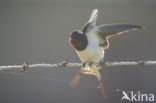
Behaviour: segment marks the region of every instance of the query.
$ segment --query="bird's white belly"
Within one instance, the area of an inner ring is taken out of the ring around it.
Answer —
[[[97,39],[94,34],[89,34],[88,36],[87,34],[88,41],[88,45],[86,49],[82,51],[77,51],[76,50],[77,54],[82,62],[87,62],[85,63],[89,62],[87,63],[92,62],[99,62],[102,58],[103,60],[104,55],[104,52],[99,46]]]
[[[88,48],[83,51],[77,51],[77,53],[82,62],[89,62],[87,63],[92,62],[98,62],[104,57],[104,53],[103,52],[100,48],[94,48],[96,49],[92,48]]]

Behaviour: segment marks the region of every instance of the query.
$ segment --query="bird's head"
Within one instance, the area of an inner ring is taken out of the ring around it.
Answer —
[[[75,30],[77,31],[72,32],[70,37],[69,40],[70,45],[77,50],[81,51],[82,50],[86,48],[87,44],[88,44],[86,35],[84,35],[81,31]]]

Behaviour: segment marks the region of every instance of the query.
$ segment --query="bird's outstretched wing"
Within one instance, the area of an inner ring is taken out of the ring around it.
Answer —
[[[143,29],[143,27],[138,25],[128,24],[120,24],[122,23],[115,24],[103,25],[95,26],[97,17],[98,17],[98,10],[96,9],[94,9],[91,14],[90,18],[88,22],[84,27],[82,31],[85,34],[90,31],[94,31],[98,39],[99,43],[99,45],[103,50],[108,48],[109,47],[109,43],[108,38],[117,34],[121,34],[125,32],[127,32],[131,30]]]
[[[108,38],[115,35],[125,33],[123,32],[127,32],[131,30],[143,29],[143,27],[141,26],[130,24],[123,24],[119,23],[121,24],[117,23],[119,24],[113,24],[105,25],[93,26],[95,27],[91,29],[94,31],[98,38],[99,44],[102,49],[107,49],[109,46]]]
[[[97,17],[98,17],[98,10],[96,9],[95,8],[92,12],[89,20],[88,23],[87,22],[82,31],[84,33],[85,33],[89,31],[89,30],[95,26]]]

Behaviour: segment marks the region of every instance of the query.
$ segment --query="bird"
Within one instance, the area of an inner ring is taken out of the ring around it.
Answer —
[[[102,68],[103,67],[98,65],[105,62],[104,58],[105,50],[109,48],[109,38],[119,34],[124,34],[122,33],[127,32],[132,30],[143,29],[143,27],[142,26],[130,24],[122,23],[109,24],[101,25],[96,26],[96,22],[98,15],[98,9],[94,9],[92,12],[88,22],[85,25],[82,30],[83,31],[77,30],[73,31],[70,35],[69,39],[69,43],[73,48],[76,52],[83,64],[81,69],[79,73],[75,76],[70,84],[70,85],[74,87],[78,82],[81,74],[88,74],[96,76],[99,82],[99,83],[103,97],[104,95],[104,99],[108,98],[104,90],[104,87],[102,82],[102,78],[99,71],[102,69]]]

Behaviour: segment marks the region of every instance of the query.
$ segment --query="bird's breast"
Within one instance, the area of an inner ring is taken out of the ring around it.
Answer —
[[[82,62],[87,62],[85,63],[89,62],[87,63],[92,62],[99,62],[104,56],[104,52],[99,46],[99,44],[96,36],[94,35],[96,34],[89,33],[91,34],[86,34],[87,36],[88,43],[87,48],[82,51],[77,51],[76,50],[77,54]]]

